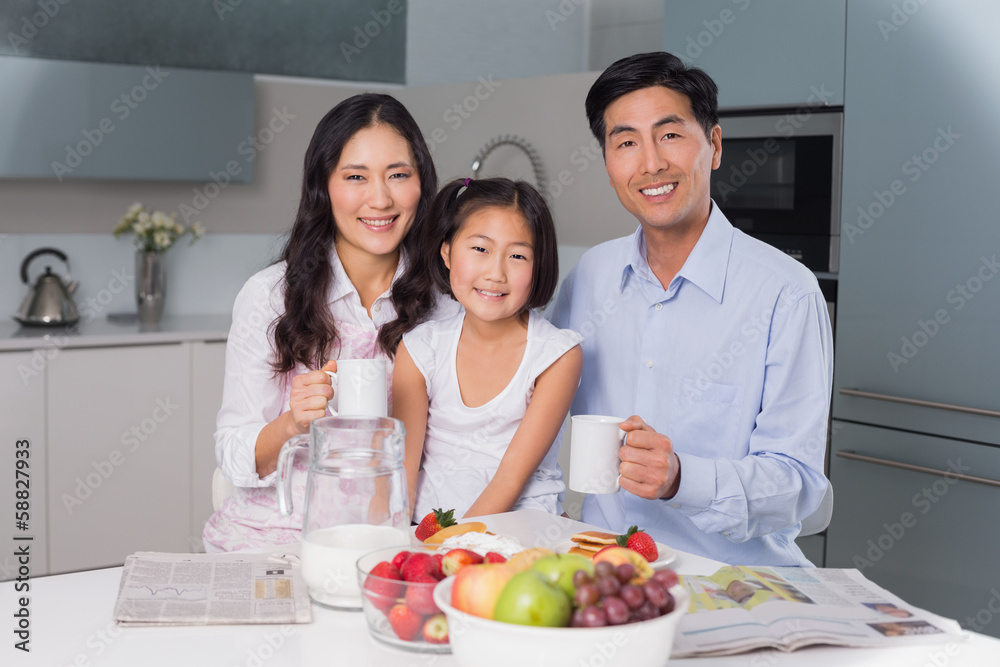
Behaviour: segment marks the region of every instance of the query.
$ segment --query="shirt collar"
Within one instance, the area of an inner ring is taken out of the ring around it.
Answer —
[[[346,273],[335,247],[334,243],[331,247],[330,259],[333,276],[333,281],[328,302],[333,303],[351,294],[357,294],[356,288]],[[395,284],[405,270],[408,263],[406,252],[401,247],[400,252],[400,259],[397,265],[391,284]],[[386,297],[391,294],[391,286],[385,294],[378,298]]]
[[[734,229],[713,200],[707,224],[698,241],[680,270],[671,282],[677,285],[680,278],[693,283],[718,302],[722,302]],[[648,263],[643,232],[641,225],[634,234],[627,250],[619,284],[619,292],[624,290],[630,271],[643,278],[656,282]]]

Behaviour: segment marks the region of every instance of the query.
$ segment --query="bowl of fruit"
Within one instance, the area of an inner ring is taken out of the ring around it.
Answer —
[[[370,633],[378,640],[391,645],[413,651],[440,653],[449,652],[448,624],[445,616],[433,599],[433,591],[438,582],[445,578],[443,563],[444,555],[431,548],[395,546],[377,550],[361,556],[357,562],[358,576],[362,594],[362,607]]]
[[[644,558],[628,548],[613,546],[590,558],[576,554],[558,554],[546,549],[532,549],[506,563],[469,565],[436,585],[433,600],[446,616],[450,630],[451,651],[459,664],[468,667],[500,667],[561,664],[642,667],[663,666],[669,657],[676,628],[690,601],[672,569],[654,570]]]

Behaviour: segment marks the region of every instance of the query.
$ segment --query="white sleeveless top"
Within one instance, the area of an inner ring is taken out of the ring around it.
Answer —
[[[525,351],[515,375],[500,393],[483,406],[467,407],[460,394],[456,367],[457,351],[465,313],[462,309],[455,317],[421,324],[402,337],[406,348],[425,380],[429,399],[428,420],[413,516],[419,518],[436,508],[455,509],[456,517],[462,516],[479,496],[493,476],[530,403],[537,377],[565,353],[583,340],[581,335],[569,329],[558,329],[536,312],[530,311]],[[512,509],[539,509],[556,514],[561,514],[565,488],[557,458],[563,432],[561,428],[538,468],[525,484],[519,499]]]

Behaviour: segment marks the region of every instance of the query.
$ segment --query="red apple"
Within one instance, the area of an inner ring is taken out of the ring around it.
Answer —
[[[467,566],[458,571],[452,588],[451,603],[458,610],[487,619],[492,619],[497,600],[507,583],[517,572],[506,563],[480,564]]]
[[[450,576],[458,573],[458,571],[469,565],[481,564],[484,558],[477,553],[467,549],[461,548],[457,548],[449,550],[444,556],[441,565],[441,569],[445,576]]]

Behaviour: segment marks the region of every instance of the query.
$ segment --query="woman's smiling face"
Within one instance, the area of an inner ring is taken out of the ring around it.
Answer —
[[[409,144],[397,131],[386,125],[376,125],[359,131],[345,144],[338,163],[330,175],[328,188],[336,230],[336,242],[338,253],[360,254],[380,257],[395,253],[414,220],[421,195],[421,186],[414,156]]]

